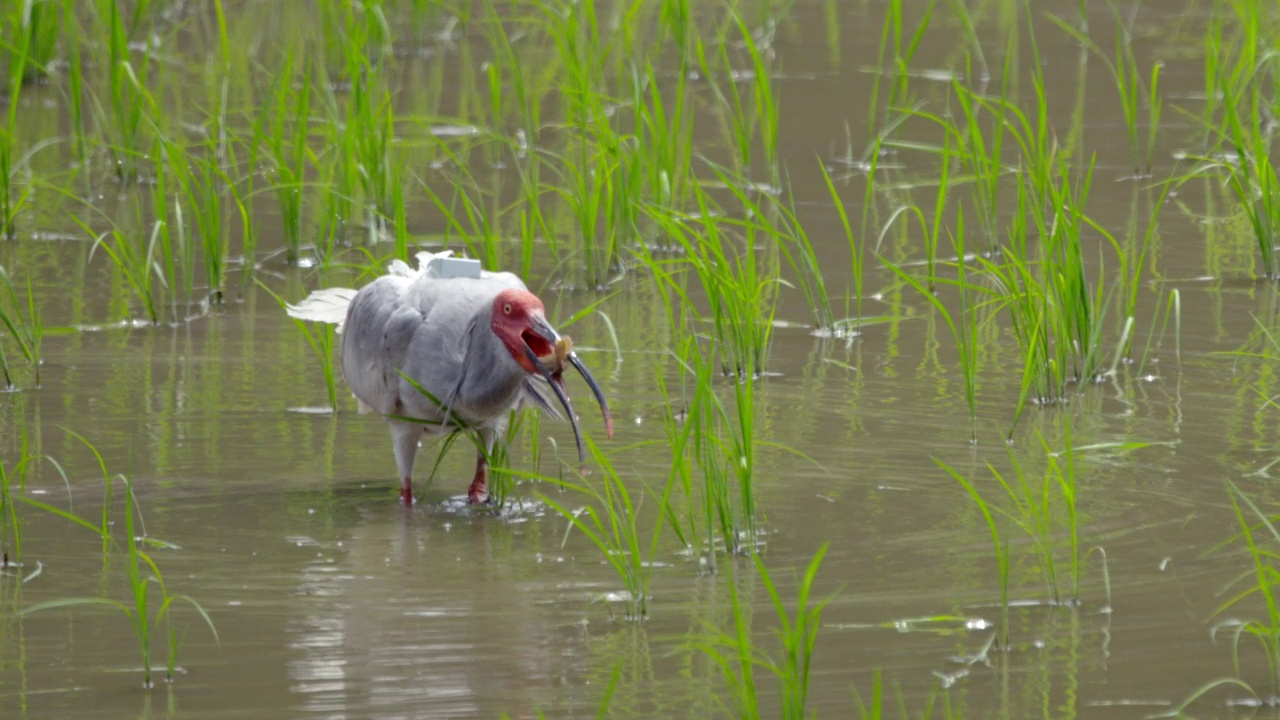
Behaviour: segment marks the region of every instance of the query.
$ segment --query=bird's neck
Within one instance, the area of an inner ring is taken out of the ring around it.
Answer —
[[[464,361],[464,371],[453,406],[465,418],[489,418],[503,411],[517,401],[526,373],[513,359],[505,344],[492,332],[488,318],[478,317],[471,327],[467,340],[467,346]]]

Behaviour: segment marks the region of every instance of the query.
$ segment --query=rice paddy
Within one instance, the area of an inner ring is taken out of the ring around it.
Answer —
[[[1270,157],[1280,90],[1276,8],[1257,3],[1136,4],[823,0],[428,0],[319,3],[11,0],[0,20],[0,716],[509,717],[1029,717],[1234,716],[1278,704],[1280,631],[1274,563],[1277,528],[1280,177]],[[417,507],[402,509],[384,423],[358,412],[343,383],[333,328],[290,319],[285,309],[319,287],[359,287],[419,251],[444,249],[520,274],[601,382],[620,423],[614,439],[588,429],[585,473],[565,424],[522,410],[492,454],[494,506],[470,509],[459,500],[474,456],[463,432],[421,453]]]

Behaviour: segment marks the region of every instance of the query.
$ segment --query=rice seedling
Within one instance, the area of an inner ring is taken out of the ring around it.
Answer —
[[[765,587],[779,623],[777,632],[782,654],[776,659],[756,646],[748,618],[749,607],[744,604],[736,576],[728,580],[734,626],[731,634],[723,632],[698,642],[696,646],[719,666],[728,684],[735,706],[729,710],[736,718],[776,717],[799,720],[810,717],[808,698],[811,664],[822,612],[828,600],[812,600],[812,592],[817,573],[828,546],[824,544],[816,553],[798,582],[795,616],[788,615],[787,606],[761,557],[754,556],[756,573]],[[755,671],[757,667],[766,670],[778,682],[780,706],[776,714],[765,712],[761,707]]]
[[[979,345],[980,305],[974,294],[984,294],[984,289],[971,283],[969,276],[964,216],[962,208],[958,213],[956,230],[951,236],[956,259],[953,264],[956,270],[956,279],[939,279],[943,284],[952,285],[958,290],[960,307],[955,316],[936,293],[897,265],[882,257],[881,262],[928,301],[942,317],[953,337],[958,348],[965,391],[965,397],[971,424],[971,443],[977,443],[977,378]],[[935,216],[935,223],[931,232],[936,234],[942,218]]]
[[[851,286],[849,295],[845,298],[845,312],[847,316],[851,311],[853,323],[860,323],[863,318],[862,306],[864,291],[864,276],[866,249],[866,241],[861,242],[856,238],[843,201],[825,165],[820,164],[826,188],[840,219],[840,226],[850,253]],[[833,324],[840,327],[840,322]],[[846,321],[843,326],[849,326]]]
[[[1081,604],[1082,554],[1079,535],[1079,486],[1077,478],[1077,457],[1089,452],[1125,453],[1146,447],[1152,443],[1136,441],[1109,442],[1076,447],[1073,441],[1071,420],[1066,417],[1063,424],[1063,436],[1060,449],[1053,449],[1044,435],[1037,431],[1037,438],[1044,457],[1043,473],[1038,482],[1019,459],[1015,450],[1010,447],[1009,456],[1012,473],[1003,473],[988,461],[987,467],[999,490],[1000,501],[995,501],[970,480],[939,459],[934,461],[959,483],[982,513],[991,535],[998,565],[1001,589],[1001,624],[998,647],[1008,649],[1008,617],[1010,562],[1009,541],[996,518],[1001,518],[1029,540],[1051,605],[1075,606]],[[1104,551],[1094,547],[1103,557],[1104,584],[1109,588]],[[1061,533],[1066,535],[1067,547],[1060,550],[1058,544]],[[1060,570],[1059,559],[1066,554],[1066,570]]]
[[[206,133],[203,145],[193,152],[174,139],[167,137],[163,138],[164,156],[173,180],[192,218],[192,227],[199,239],[200,255],[209,292],[208,300],[216,305],[222,301],[225,290],[230,241],[224,202],[228,196],[239,211],[245,230],[245,254],[251,255],[251,223],[246,206],[234,182],[222,168],[217,147],[217,133]]]
[[[1066,426],[1064,462],[1059,464],[1058,454],[1050,452],[1044,436],[1038,436],[1045,451],[1047,465],[1041,483],[1032,484],[1012,448],[1009,455],[1013,470],[1013,480],[1009,479],[990,463],[986,464],[1008,502],[1008,506],[989,502],[975,484],[943,462],[935,459],[939,466],[960,483],[982,513],[991,535],[996,555],[1001,587],[1001,623],[999,647],[1008,649],[1009,568],[1010,564],[1008,540],[1003,538],[995,516],[1001,516],[1018,528],[1030,539],[1048,593],[1054,605],[1062,604],[1056,560],[1055,533],[1058,527],[1055,517],[1056,499],[1060,499],[1067,516],[1073,596],[1070,604],[1079,603],[1079,561],[1074,464],[1069,421]]]
[[[442,142],[442,152],[448,157],[457,176],[450,184],[453,189],[453,197],[447,202],[427,183],[419,179],[420,186],[445,219],[446,224],[442,242],[447,248],[455,238],[461,239],[466,245],[471,256],[480,259],[484,267],[491,268],[505,267],[502,257],[502,237],[498,214],[485,207],[483,194],[474,176],[464,162]]]
[[[28,429],[23,425],[16,461],[9,468],[0,457],[0,571],[22,565],[22,526],[16,505],[17,497],[24,493],[28,467],[33,457],[30,451]]]
[[[8,110],[6,114],[4,127],[0,129],[0,235],[12,239],[15,234],[15,223],[16,217],[30,191],[29,189],[15,198],[14,194],[18,178],[18,163],[15,157],[15,150],[19,144],[17,136],[17,122],[26,56],[25,49],[14,49],[6,85],[8,92]]]
[[[964,125],[955,129],[957,153],[964,167],[972,177],[975,196],[972,202],[982,239],[979,251],[989,256],[999,245],[999,212],[1000,178],[1006,172],[1002,161],[1006,124],[1006,105],[1002,103],[985,103],[966,86],[957,80],[952,84],[953,94],[960,107],[959,118],[963,119]],[[1010,65],[1016,55],[1013,51],[1012,44],[1006,53],[1005,67],[1002,76],[1001,97],[1009,97],[1008,83],[1012,75]],[[985,133],[980,113],[985,110],[990,116],[990,131]]]
[[[759,201],[738,183],[729,184],[730,190],[743,207],[743,214],[759,227],[761,235],[765,237],[782,252],[793,272],[813,316],[815,329],[818,334],[829,335],[835,332],[835,321],[817,253],[813,243],[793,210],[795,197],[788,197],[786,202],[775,196],[765,195]]]
[[[650,217],[684,252],[674,263],[690,267],[702,286],[709,308],[707,315],[714,328],[715,349],[719,353],[724,374],[742,378],[751,378],[764,371],[777,306],[778,272],[777,243],[761,242],[772,237],[769,230],[758,218],[733,219],[724,216],[703,189],[695,193],[697,211],[693,215],[663,208],[647,208]],[[717,173],[728,187],[733,183],[717,168]],[[762,257],[757,257],[757,245],[765,246]]]
[[[106,253],[141,303],[148,320],[153,324],[159,324],[160,288],[157,283],[163,284],[165,280],[158,256],[163,223],[155,222],[148,234],[138,230],[123,230],[117,226],[97,235],[79,218],[74,219],[94,240],[90,249],[90,258],[100,248]]]
[[[181,198],[175,197],[171,199],[168,191],[171,172],[168,160],[168,152],[163,138],[157,137],[155,144],[155,156],[160,159],[156,166],[155,179],[151,186],[151,208],[155,218],[153,230],[158,236],[159,248],[154,252],[159,256],[156,264],[157,272],[168,287],[172,319],[179,322],[193,303],[196,267],[196,247],[189,235],[185,217],[183,213]],[[179,313],[178,304],[181,298],[183,311]]]
[[[729,51],[728,38],[719,38],[718,54],[709,59],[703,42],[696,43],[701,73],[708,79],[716,100],[715,105],[720,114],[724,132],[733,152],[733,169],[735,174],[750,181],[753,169],[759,166],[753,162],[754,148],[759,147],[770,186],[776,188],[781,182],[781,173],[778,158],[778,104],[772,84],[773,74],[769,68],[761,41],[735,12],[729,20],[739,33],[741,43],[751,63],[750,70],[735,70]],[[749,92],[740,89],[738,79],[745,76],[749,79]]]
[[[82,30],[76,12],[77,0],[64,0],[62,10],[62,32],[64,36],[64,44],[67,49],[66,104],[69,112],[77,161],[82,168],[88,164],[89,156],[87,137],[89,133],[86,121],[84,105],[85,90],[83,61],[81,47],[83,40]]]
[[[328,150],[323,156],[327,161],[321,164],[319,184],[322,189],[321,244],[323,251],[321,255],[323,267],[327,270],[333,258],[335,245],[348,241],[348,235],[353,224],[359,189],[358,168],[349,144],[344,113],[334,89],[336,82],[322,65],[315,67],[318,78],[314,81],[323,113],[320,125],[325,130],[324,143]]]
[[[0,265],[0,323],[7,331],[9,337],[15,342],[22,357],[32,369],[35,385],[40,386],[40,367],[42,360],[41,348],[44,332],[40,311],[36,303],[30,277],[28,277],[24,304],[20,299],[11,277],[4,267]],[[6,387],[14,387],[13,376],[2,342],[0,345],[0,370],[3,374]]]
[[[610,53],[593,3],[574,3],[562,9],[538,2],[539,20],[553,41],[564,74],[561,89],[564,124],[567,131],[563,150],[558,154],[561,183],[555,188],[572,223],[573,238],[580,251],[588,287],[603,288],[616,268],[622,241],[633,236],[640,184],[640,171],[634,139],[619,133],[612,118],[614,104],[604,87]]]
[[[124,522],[125,542],[123,550],[125,557],[125,569],[130,591],[130,603],[103,597],[62,598],[36,604],[22,609],[19,614],[26,615],[37,612],[83,606],[104,606],[118,610],[129,618],[143,663],[143,688],[153,688],[152,673],[152,651],[153,639],[163,623],[163,636],[166,648],[165,679],[172,683],[175,674],[179,639],[172,617],[173,604],[180,601],[191,606],[208,627],[217,641],[218,634],[211,617],[198,601],[186,594],[171,594],[155,561],[143,548],[144,544],[164,544],[146,537],[144,527],[140,537],[135,531],[135,522],[141,526],[141,511],[131,483],[125,476],[119,474],[117,478],[126,485],[127,493]],[[156,591],[154,601],[158,601],[158,606],[153,603],[153,585]]]
[[[1162,107],[1159,91],[1159,81],[1162,64],[1158,62],[1153,65],[1149,77],[1145,82],[1133,50],[1132,27],[1135,17],[1131,16],[1127,21],[1122,17],[1118,8],[1113,3],[1111,7],[1115,22],[1114,57],[1109,56],[1081,29],[1054,15],[1048,15],[1056,25],[1102,59],[1109,69],[1118,92],[1129,143],[1132,163],[1132,179],[1149,178]],[[1139,129],[1141,105],[1146,105],[1146,141],[1144,145]]]
[[[879,72],[875,74],[868,104],[868,128],[874,135],[870,144],[877,145],[882,141],[884,131],[898,126],[901,120],[894,115],[913,104],[910,99],[910,74],[908,70],[931,22],[936,1],[931,0],[927,3],[915,28],[908,38],[904,10],[904,0],[890,0],[882,27],[879,47],[877,55]],[[887,77],[893,80],[883,105],[880,101],[882,84]]]
[[[548,480],[558,486],[589,498],[593,504],[574,509],[544,493],[539,493],[539,497],[571,523],[563,542],[567,541],[569,530],[575,528],[590,540],[601,552],[624,584],[626,616],[629,621],[642,621],[647,618],[654,557],[657,551],[663,522],[655,522],[646,548],[642,540],[638,516],[643,497],[637,503],[605,454],[587,437],[587,444],[603,479],[598,489],[583,477],[581,484],[567,481],[562,477]],[[674,484],[670,477],[661,496],[655,496],[660,508],[667,508]],[[653,495],[647,486],[643,492]]]
[[[49,66],[54,57],[59,36],[59,9],[53,0],[19,0],[7,5],[6,14],[0,26],[6,29],[5,37],[10,38],[4,44],[8,53],[8,66],[11,76],[20,83],[29,83],[41,80],[48,76]]]
[[[348,100],[344,134],[346,149],[354,163],[363,198],[371,237],[379,237],[395,213],[395,188],[401,181],[392,148],[395,137],[395,116],[390,93],[383,83],[380,65],[372,65],[361,55],[352,52],[348,58],[347,74],[352,84]]]
[[[1247,635],[1259,643],[1267,659],[1273,690],[1280,685],[1280,605],[1277,601],[1277,591],[1280,585],[1277,581],[1274,545],[1280,542],[1280,532],[1275,525],[1276,517],[1262,511],[1257,504],[1232,481],[1228,481],[1227,490],[1241,531],[1232,540],[1243,539],[1252,563],[1252,573],[1247,573],[1233,580],[1220,594],[1229,594],[1213,614],[1221,615],[1229,610],[1237,610],[1247,600],[1261,601],[1265,615],[1262,619],[1227,620],[1214,628],[1214,633],[1226,629],[1232,632],[1233,657],[1236,675],[1241,675],[1240,640]]]
[[[303,191],[307,165],[316,163],[316,159],[309,146],[312,71],[309,61],[303,68],[298,90],[291,88],[290,83],[294,80],[292,56],[288,56],[283,67],[276,75],[256,123],[259,128],[265,127],[265,131],[255,131],[255,137],[260,137],[272,165],[272,186],[280,208],[282,231],[288,263],[295,264],[300,260],[303,235]]]
[[[1002,100],[980,100],[984,104],[1004,105],[1000,111],[1022,158],[1016,197],[1017,220],[1008,227],[1008,240],[997,257],[978,257],[984,279],[997,303],[1007,309],[1024,358],[1024,373],[1014,419],[1015,425],[1029,400],[1036,403],[1064,402],[1068,383],[1092,381],[1099,373],[1103,323],[1114,297],[1100,278],[1094,280],[1083,258],[1084,233],[1100,229],[1083,211],[1089,197],[1095,167],[1092,158],[1081,171],[1059,152],[1046,123],[1045,94],[1039,75],[1033,77],[1037,101],[1033,117]],[[1109,234],[1104,233],[1115,251],[1124,265],[1124,250]],[[1141,263],[1127,268],[1131,280],[1141,272]]]
[[[126,11],[118,0],[98,0],[96,15],[108,24],[108,82],[110,90],[110,123],[113,134],[108,146],[114,161],[117,177],[123,182],[131,182],[137,178],[139,161],[143,159],[145,144],[144,132],[148,108],[153,108],[155,103],[147,87],[152,46],[149,40],[142,43],[143,55],[140,62],[134,63],[131,58],[131,44],[151,6],[149,2],[135,3],[126,19]]]
[[[993,510],[1000,512],[998,508],[989,504],[973,483],[942,461],[935,459],[936,463],[945,471],[960,483],[983,515],[992,539],[997,565],[1000,590],[1000,611],[1001,615],[997,646],[1002,649],[1009,648],[1009,583],[1010,569],[1008,541],[1002,538],[1000,525],[996,521]]]
[[[648,64],[642,73],[637,69],[632,76],[632,104],[636,112],[636,143],[645,150],[647,161],[641,164],[647,196],[657,205],[663,207],[682,207],[690,195],[690,185],[695,181],[692,162],[693,153],[691,96],[686,71],[678,75],[667,100],[652,64]]]
[[[1222,157],[1201,159],[1200,163],[1188,176],[1206,175],[1222,177],[1225,183],[1242,207],[1258,247],[1264,275],[1267,279],[1277,279],[1276,241],[1280,231],[1280,177],[1270,158],[1272,138],[1269,130],[1264,127],[1263,113],[1259,110],[1266,102],[1257,86],[1249,86],[1246,98],[1228,95],[1232,84],[1224,79],[1220,83],[1220,89],[1225,95],[1222,105],[1224,114],[1223,143],[1230,152]],[[1242,101],[1246,107],[1241,109]]]

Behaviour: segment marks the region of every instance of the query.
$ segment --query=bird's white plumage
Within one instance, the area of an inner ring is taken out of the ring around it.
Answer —
[[[297,305],[287,305],[286,310],[289,316],[301,320],[337,324],[337,332],[341,333],[349,306],[356,294],[355,290],[347,288],[329,288],[314,292]]]

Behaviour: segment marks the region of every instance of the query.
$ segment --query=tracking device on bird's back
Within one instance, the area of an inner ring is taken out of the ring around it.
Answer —
[[[477,279],[481,277],[481,265],[480,260],[437,256],[430,259],[426,268],[428,276],[442,279],[459,278],[466,278]]]

